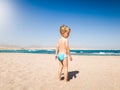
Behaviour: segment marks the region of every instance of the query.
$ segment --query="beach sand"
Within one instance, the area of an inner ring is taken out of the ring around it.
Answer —
[[[48,54],[33,54],[13,53],[0,53],[0,90],[120,90],[120,56],[77,56],[73,55],[73,61],[69,61],[69,82],[65,83],[63,79],[64,74],[62,74],[62,80],[60,81],[58,81],[57,76],[58,65],[58,61],[54,60],[54,55]]]

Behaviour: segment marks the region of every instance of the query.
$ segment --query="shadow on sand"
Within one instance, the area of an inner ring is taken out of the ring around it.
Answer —
[[[68,80],[69,82],[72,78],[76,78],[76,75],[80,72],[78,71],[71,71],[69,72],[68,73]],[[61,80],[64,80],[64,77],[62,77]],[[63,73],[62,74],[63,76]]]

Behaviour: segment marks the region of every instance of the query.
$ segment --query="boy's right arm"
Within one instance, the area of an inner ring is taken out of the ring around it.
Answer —
[[[58,56],[59,47],[57,43],[56,50],[55,59],[57,59],[57,54]]]

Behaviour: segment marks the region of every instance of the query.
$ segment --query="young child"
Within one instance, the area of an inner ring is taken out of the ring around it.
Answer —
[[[61,38],[60,38],[56,47],[56,54],[55,59],[58,59],[59,63],[58,78],[60,81],[61,79],[61,75],[63,67],[64,69],[64,79],[67,83],[68,79],[68,55],[71,62],[72,60],[72,59],[69,46],[68,42],[68,38],[71,30],[70,29],[68,26],[62,25],[61,27],[60,25],[60,30]]]

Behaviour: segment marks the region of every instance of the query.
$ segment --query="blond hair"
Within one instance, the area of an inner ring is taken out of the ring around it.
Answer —
[[[62,35],[67,31],[71,29],[67,26],[65,25],[61,25],[63,26],[60,26],[60,34]]]

